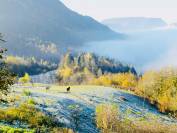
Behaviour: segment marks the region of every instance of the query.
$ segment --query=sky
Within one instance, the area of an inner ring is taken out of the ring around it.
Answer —
[[[108,18],[123,17],[146,17],[163,18],[168,23],[172,23],[177,22],[177,0],[61,0],[67,7],[83,15],[87,15],[92,17],[99,21],[101,21]]]

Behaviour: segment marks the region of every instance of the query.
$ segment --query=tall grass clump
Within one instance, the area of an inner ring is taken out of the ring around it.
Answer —
[[[23,95],[25,96],[29,96],[27,97],[31,96],[32,93],[28,90],[24,89],[23,91]]]
[[[101,104],[96,107],[96,122],[97,126],[101,131],[103,133],[111,133],[115,132],[116,133],[116,132],[123,133],[129,132],[133,129],[131,129],[132,125],[130,121],[125,121],[121,120],[120,115],[118,109],[119,108],[115,105],[111,104]]]
[[[122,115],[126,116],[125,114],[119,113],[118,107],[116,105],[108,104],[101,104],[96,107],[96,124],[98,128],[99,130],[100,128],[101,133],[177,133],[177,125],[168,124],[164,124],[154,120],[141,120],[133,119],[123,117]]]

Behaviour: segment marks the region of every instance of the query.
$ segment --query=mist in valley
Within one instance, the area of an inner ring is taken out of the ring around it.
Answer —
[[[136,68],[139,72],[143,72],[150,69],[159,69],[162,67],[171,66],[175,66],[177,65],[175,62],[177,56],[176,52],[177,48],[177,40],[176,36],[177,32],[177,29],[173,28],[164,28],[162,29],[158,29],[146,31],[137,32],[133,32],[127,33],[127,38],[126,38],[122,40],[113,40],[97,42],[91,42],[84,45],[80,50],[81,51],[93,52],[98,54],[102,56],[107,56],[111,58],[113,58],[132,65],[136,67]]]

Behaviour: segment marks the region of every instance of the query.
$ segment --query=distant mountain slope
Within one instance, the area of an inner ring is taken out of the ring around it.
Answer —
[[[102,22],[104,24],[108,26],[112,29],[116,31],[126,32],[131,31],[136,31],[147,30],[157,28],[163,27],[167,26],[166,22],[165,22],[160,18],[153,18],[137,17],[130,17],[126,18],[119,18],[107,19]]]
[[[6,37],[8,49],[10,54],[16,54],[20,56],[27,56],[31,55],[36,56],[40,58],[48,57],[49,58],[54,56],[58,57],[59,49],[60,53],[68,47],[74,47],[88,41],[102,40],[114,38],[120,38],[119,34],[112,31],[107,27],[99,23],[90,17],[80,15],[74,12],[69,9],[58,0],[1,0],[0,5],[0,30]]]

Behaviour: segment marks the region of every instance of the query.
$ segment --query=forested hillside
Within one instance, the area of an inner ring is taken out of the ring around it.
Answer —
[[[83,16],[73,11],[66,7],[63,3],[58,0],[1,0],[0,5],[0,27],[1,31],[5,36],[5,40],[7,40],[6,46],[9,50],[8,49],[8,53],[12,55],[23,56],[29,57],[34,56],[41,59],[57,59],[54,61],[58,61],[59,55],[60,55],[69,48],[73,48],[74,47],[79,46],[85,42],[91,41],[111,39],[116,38],[120,38],[121,35],[112,31],[107,27],[101,24],[95,20],[88,16]]]
[[[105,57],[101,57],[91,53],[85,53],[75,54],[67,53],[62,59],[59,65],[58,72],[58,78],[61,84],[62,83],[72,83],[79,84],[85,82],[91,81],[95,78],[99,77],[106,74],[113,73],[111,74],[118,73],[123,73],[130,72],[134,74],[136,74],[136,72],[134,68],[126,64],[121,63],[111,59]]]
[[[58,65],[55,63],[54,62],[41,59],[37,59],[34,57],[27,57],[11,56],[6,56],[4,59],[4,60],[8,66],[8,67],[10,70],[11,71],[19,76],[23,76],[26,72],[27,73],[31,75],[35,75],[48,72],[49,71],[55,70],[56,69]]]

